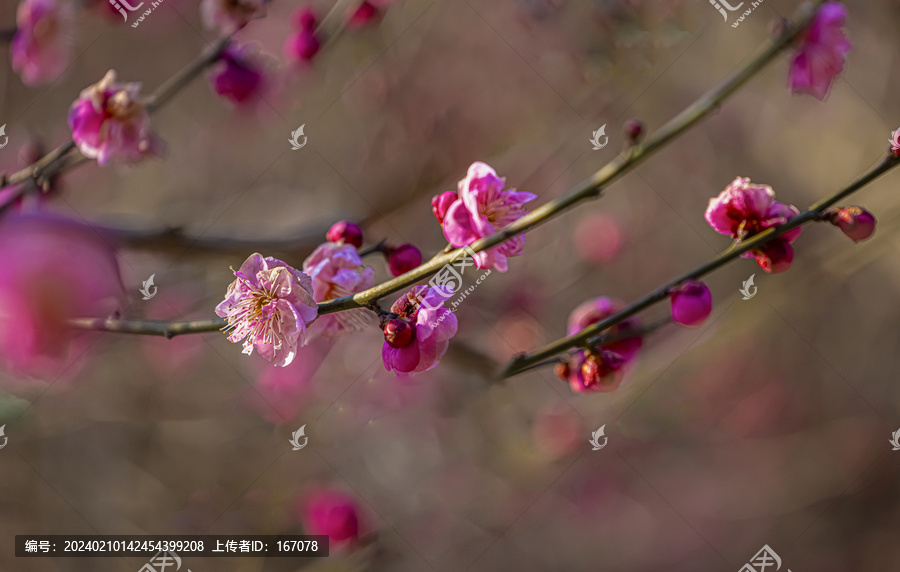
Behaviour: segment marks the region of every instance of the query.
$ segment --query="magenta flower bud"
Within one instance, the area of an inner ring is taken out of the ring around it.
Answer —
[[[843,233],[855,242],[865,241],[874,234],[877,220],[872,213],[861,207],[857,206],[852,206],[840,209],[835,213],[832,219],[832,223],[839,227]]]
[[[285,57],[296,62],[301,63],[310,62],[318,52],[321,46],[319,41],[312,29],[305,29],[288,37],[285,42],[283,50]]]
[[[458,200],[458,194],[454,191],[447,191],[432,198],[432,206],[433,212],[439,223],[442,224],[448,210],[453,203]]]
[[[645,127],[644,123],[636,119],[629,119],[624,126],[624,132],[626,136],[632,144],[638,143],[643,137],[645,133]]]
[[[383,329],[385,341],[393,348],[398,349],[407,347],[413,342],[415,335],[415,329],[406,319],[396,318],[387,322]]]
[[[297,9],[292,16],[292,22],[294,26],[302,30],[313,30],[316,24],[316,17],[313,11],[308,7]]]
[[[693,326],[701,324],[707,319],[712,310],[712,298],[710,290],[703,282],[691,280],[680,285],[670,293],[671,307],[671,313],[674,322],[688,326]]]
[[[378,7],[377,7],[367,0],[363,0],[353,12],[348,19],[347,23],[351,27],[359,28],[374,23],[379,19],[381,12]]]
[[[787,241],[776,238],[754,252],[759,266],[768,273],[779,273],[789,269],[794,257],[794,251],[791,245]]]
[[[334,224],[329,230],[326,235],[326,239],[330,242],[351,244],[357,248],[361,247],[363,243],[363,235],[361,229],[354,223],[347,221],[341,221]]]
[[[359,506],[353,498],[339,491],[326,489],[318,492],[311,496],[307,502],[304,513],[304,521],[307,529],[313,534],[327,535],[332,542],[342,542],[357,539],[360,527]]]
[[[236,104],[240,104],[250,101],[258,94],[263,83],[263,75],[261,67],[252,53],[246,46],[241,48],[230,46],[220,55],[220,61],[215,64],[210,75],[210,82],[213,89],[217,94],[230,100]]]
[[[389,250],[388,257],[388,264],[390,272],[394,276],[399,276],[421,265],[422,261],[422,256],[420,250],[411,244],[405,244]]]

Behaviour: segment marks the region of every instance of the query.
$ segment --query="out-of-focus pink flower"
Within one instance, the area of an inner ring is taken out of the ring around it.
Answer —
[[[256,382],[253,389],[247,389],[247,398],[241,398],[241,402],[247,405],[272,423],[278,425],[289,423],[307,406],[314,402],[315,390],[312,382],[315,375],[327,357],[334,344],[334,338],[321,337],[311,341],[305,346],[298,349],[297,356],[291,364],[285,367],[270,367],[268,363],[253,359],[249,364],[255,368],[254,375]]]
[[[712,296],[708,287],[702,281],[691,280],[681,284],[670,293],[671,309],[671,314],[674,322],[684,325],[691,326],[702,324],[708,317],[712,310]]]
[[[302,8],[294,12],[293,21],[298,30],[287,38],[283,47],[283,52],[286,58],[292,61],[300,63],[309,63],[319,51],[321,45],[316,33],[316,17],[310,8]]]
[[[841,2],[827,2],[820,7],[812,22],[802,36],[798,50],[795,55],[790,70],[789,80],[793,93],[807,93],[821,100],[826,97],[836,77],[842,72],[846,57],[852,47],[842,29],[847,17],[847,10]]]
[[[864,208],[857,206],[852,206],[839,209],[835,211],[831,218],[831,222],[840,228],[844,234],[856,242],[864,241],[871,237],[875,231],[877,221],[873,214]]]
[[[445,300],[452,293],[449,288],[443,286],[435,288],[420,285],[414,287],[392,305],[391,312],[398,314],[400,319],[409,323],[413,328],[411,342],[404,347],[394,347],[385,340],[382,355],[386,370],[401,373],[420,372],[430,370],[437,365],[449,346],[449,340],[456,334],[458,325],[456,317],[451,311],[442,307]]]
[[[394,277],[399,276],[417,267],[422,264],[422,255],[419,249],[411,244],[404,244],[394,248],[389,248],[386,252],[390,272]]]
[[[466,178],[458,183],[458,198],[447,210],[443,220],[444,235],[453,246],[457,248],[468,245],[481,238],[492,235],[498,230],[527,214],[523,204],[535,199],[537,195],[527,192],[519,192],[512,189],[504,190],[505,182],[489,165],[477,161],[470,166]],[[497,246],[475,254],[474,259],[478,268],[493,268],[501,272],[506,272],[508,268],[507,257],[522,255],[524,248],[525,236],[518,235]]]
[[[71,360],[73,343],[80,333],[68,326],[68,319],[79,317],[107,317],[118,308],[123,289],[114,251],[89,228],[70,220],[46,216],[16,214],[4,218],[0,227],[0,349],[0,360],[6,368],[21,374],[42,376],[57,374]]]
[[[374,270],[370,267],[364,267],[356,248],[351,244],[340,244],[332,242],[327,242],[320,245],[303,263],[303,270],[312,280],[314,298],[316,302],[322,302],[336,298],[351,295],[371,287],[374,282]],[[322,315],[314,327],[316,334],[337,335],[349,331],[360,329],[369,323],[370,311],[365,309],[358,309]]]
[[[82,91],[80,96],[71,106],[68,121],[74,140],[82,154],[89,158],[96,158],[101,167],[113,159],[131,163],[139,161],[145,157],[159,153],[161,144],[151,131],[149,114],[139,99],[140,83],[116,84],[116,73],[111,69],[100,82]]]
[[[228,338],[233,344],[245,339],[243,353],[252,354],[254,348],[265,358],[278,366],[286,366],[294,359],[298,346],[305,345],[307,326],[316,318],[318,310],[313,295],[312,281],[309,276],[279,260],[253,253],[234,274],[237,278],[228,287],[225,299],[215,309],[217,315],[227,319],[229,328],[233,329]]]
[[[20,74],[23,82],[29,86],[49,83],[61,75],[70,62],[72,49],[72,31],[74,27],[73,9],[71,4],[57,0],[22,0],[18,7],[16,20],[17,30],[11,44],[11,59],[13,69]]]
[[[572,454],[580,443],[582,438],[582,433],[577,415],[569,408],[550,407],[540,412],[533,426],[533,438],[537,449],[546,456],[554,460],[563,458],[568,455]]]
[[[447,191],[432,198],[432,206],[433,212],[439,223],[442,224],[448,210],[453,203],[458,200],[458,194],[454,191]]]
[[[705,216],[706,220],[717,232],[739,239],[745,239],[755,235],[769,228],[783,224],[800,212],[796,207],[775,201],[775,194],[771,186],[752,184],[748,178],[738,177],[723,191],[716,197],[710,200]],[[758,265],[768,272],[779,272],[788,269],[793,258],[793,249],[790,245],[800,236],[803,228],[797,227],[782,234],[759,249],[742,254],[746,258],[757,258]]]
[[[250,45],[239,46],[229,45],[222,53],[218,62],[212,67],[210,75],[210,82],[213,89],[217,94],[226,98],[236,104],[249,103],[258,98],[264,88],[265,80],[264,70],[258,56],[258,49]]]
[[[339,221],[333,225],[326,234],[326,238],[329,242],[341,244],[345,243],[350,244],[357,248],[361,247],[363,243],[363,234],[359,226],[349,221]]]
[[[895,156],[900,156],[900,128],[892,132],[890,143],[891,147],[891,153]]]
[[[590,214],[577,224],[573,236],[574,246],[579,255],[588,262],[599,264],[610,262],[619,253],[624,241],[621,230],[615,219],[601,213]]]
[[[249,21],[266,16],[266,0],[202,0],[200,8],[201,16],[205,27],[209,29],[216,29],[223,35],[230,34],[244,27]]]
[[[580,392],[589,391],[608,392],[616,390],[623,381],[629,365],[635,360],[643,342],[641,336],[635,336],[593,348],[589,351],[583,350],[576,353],[568,364],[563,365],[560,373],[567,379],[573,391]],[[607,318],[622,309],[623,304],[605,297],[599,297],[582,304],[573,311],[569,318],[568,335],[574,335],[588,326]],[[603,332],[613,334],[638,328],[641,322],[635,317],[631,317]]]
[[[351,7],[346,18],[348,26],[352,28],[359,28],[376,23],[382,15],[381,10],[369,0],[364,0],[355,7]]]
[[[354,498],[340,491],[333,489],[322,489],[311,494],[301,503],[300,508],[304,525],[309,534],[318,535],[327,535],[332,542],[341,543],[355,540],[360,534],[360,507]]]

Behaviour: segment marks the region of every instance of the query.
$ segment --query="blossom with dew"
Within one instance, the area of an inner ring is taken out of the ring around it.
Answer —
[[[891,149],[891,154],[896,157],[900,157],[900,129],[896,129],[891,135],[890,143]]]
[[[830,215],[829,221],[834,225],[839,227],[841,231],[855,242],[859,242],[869,239],[875,232],[877,221],[875,217],[870,211],[858,206],[852,206],[834,210]]]
[[[227,319],[226,330],[231,330],[228,340],[234,343],[244,340],[244,353],[250,355],[255,348],[263,357],[278,366],[286,366],[294,359],[298,347],[305,345],[307,326],[316,319],[318,310],[313,294],[313,286],[311,277],[280,260],[254,253],[234,273],[236,278],[228,287],[225,299],[214,309],[217,315]]]
[[[140,83],[116,84],[116,73],[111,69],[100,82],[85,89],[71,107],[68,118],[68,122],[74,141],[84,156],[95,159],[102,166],[113,160],[131,163],[137,162],[148,156],[160,154],[161,143],[151,130],[149,114],[143,103],[139,99]]]
[[[212,88],[219,95],[238,105],[252,102],[259,97],[265,85],[265,76],[263,67],[259,59],[258,48],[250,44],[242,46],[229,45],[221,54],[218,61],[212,66],[209,77]]]
[[[449,310],[442,307],[444,302],[452,293],[451,289],[443,286],[433,287],[420,285],[414,287],[392,305],[391,312],[399,316],[394,319],[403,324],[389,322],[384,326],[385,338],[382,354],[384,364],[387,370],[399,373],[408,373],[426,371],[436,367],[449,346],[449,340],[456,334],[458,325],[456,316]]]
[[[505,183],[490,166],[482,162],[476,162],[470,166],[466,178],[458,183],[458,197],[447,209],[442,221],[443,232],[450,244],[457,248],[471,244],[477,240],[491,235],[503,227],[519,219],[527,213],[523,205],[535,199],[537,195],[527,192],[520,192],[513,189],[504,189]],[[508,257],[518,256],[523,253],[525,241],[524,235],[518,235],[501,244],[475,254],[474,258],[477,268],[492,268],[505,273],[508,268]]]
[[[202,0],[200,7],[201,17],[205,28],[217,30],[223,35],[231,34],[244,27],[252,20],[264,17],[266,13],[266,0]]]
[[[354,498],[340,491],[333,489],[321,489],[308,494],[299,504],[299,509],[305,530],[314,535],[327,535],[332,543],[340,543],[351,542],[358,538],[360,531],[360,506]]]
[[[738,177],[715,198],[710,199],[704,218],[717,232],[741,240],[751,237],[769,228],[783,224],[800,212],[796,207],[775,201],[775,194],[771,186],[752,184],[748,178]],[[796,227],[773,239],[758,249],[742,254],[746,258],[756,258],[759,265],[768,272],[779,272],[789,269],[793,256],[793,249],[791,245],[801,234],[802,228]]]
[[[283,48],[283,53],[287,59],[299,63],[309,63],[319,51],[321,44],[316,33],[316,17],[310,8],[301,8],[294,13],[293,22],[298,31],[286,39]]]
[[[86,350],[83,333],[70,327],[69,320],[75,318],[106,318],[119,308],[124,291],[114,250],[89,227],[71,220],[47,215],[27,215],[13,214],[5,217],[0,225],[0,298],[0,363],[7,369],[19,374],[38,376],[56,376]]]
[[[712,296],[708,287],[702,281],[690,280],[681,284],[670,292],[671,314],[674,322],[682,325],[691,326],[702,324],[708,317],[712,310]]]
[[[592,391],[609,392],[616,390],[621,384],[630,366],[636,358],[643,343],[641,336],[637,335],[594,347],[589,350],[580,350],[566,363],[561,366],[557,373],[564,379],[568,381],[572,390],[578,392]],[[583,303],[574,310],[569,318],[568,335],[574,335],[589,326],[605,319],[620,311],[623,307],[621,303],[606,297],[599,297]],[[614,335],[636,329],[641,325],[637,317],[630,317],[602,333]]]
[[[422,255],[420,250],[412,244],[404,244],[397,247],[389,247],[384,251],[387,258],[389,270],[394,277],[399,276],[406,273],[422,264]]]
[[[844,34],[843,27],[847,17],[847,10],[841,2],[826,2],[821,6],[808,27],[802,34],[797,51],[794,56],[790,69],[789,80],[792,92],[809,94],[821,100],[825,98],[838,75],[842,72],[847,55],[852,46]]]
[[[354,294],[372,287],[374,280],[374,270],[370,267],[364,267],[356,248],[351,244],[328,242],[322,244],[303,262],[302,269],[312,279],[313,295],[316,303]],[[321,316],[314,327],[315,334],[336,335],[349,331],[362,329],[371,322],[372,314],[368,309],[354,309]]]
[[[349,221],[340,221],[331,226],[326,235],[326,238],[329,242],[341,244],[347,243],[352,245],[357,248],[361,247],[363,243],[363,233],[359,226]]]
[[[68,66],[71,60],[73,45],[74,16],[72,3],[57,0],[22,0],[17,9],[16,24],[17,28],[10,47],[12,68],[19,74],[26,85],[33,86],[50,83],[61,75]]]

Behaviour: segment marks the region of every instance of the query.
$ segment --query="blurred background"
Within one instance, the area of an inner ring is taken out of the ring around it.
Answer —
[[[887,442],[900,425],[900,389],[894,386],[900,361],[899,173],[889,173],[852,197],[880,220],[875,237],[857,245],[828,224],[806,227],[789,272],[769,276],[751,260],[740,260],[706,277],[715,301],[713,316],[695,330],[668,326],[647,337],[636,368],[615,393],[575,394],[546,367],[497,383],[492,374],[511,357],[564,335],[568,315],[580,302],[603,294],[629,303],[729,246],[702,218],[708,202],[738,175],[773,186],[779,200],[802,208],[841,188],[883,157],[891,131],[900,127],[899,2],[850,0],[847,32],[854,50],[826,102],[789,94],[786,53],[707,119],[609,188],[601,200],[585,203],[528,234],[525,254],[482,282],[458,310],[459,332],[436,370],[403,378],[384,370],[376,328],[305,348],[291,367],[277,369],[216,333],[166,339],[94,333],[58,374],[36,378],[0,372],[0,419],[10,443],[0,451],[0,571],[138,571],[141,558],[14,559],[15,534],[300,534],[309,529],[310,500],[331,495],[358,519],[358,539],[334,543],[328,559],[186,559],[184,569],[227,572],[487,570],[737,571],[766,544],[795,572],[900,571],[900,456]],[[266,18],[252,22],[237,38],[257,44],[269,67],[269,89],[255,106],[236,109],[199,78],[153,116],[153,127],[165,142],[165,157],[129,167],[87,164],[64,174],[45,208],[86,223],[151,236],[166,228],[181,229],[186,240],[127,240],[117,252],[128,300],[122,316],[135,319],[210,319],[240,263],[253,252],[228,241],[247,238],[298,268],[337,219],[360,221],[368,244],[412,242],[429,258],[447,244],[431,211],[431,196],[454,188],[473,161],[486,161],[514,187],[539,195],[532,207],[560,195],[614,158],[623,145],[622,124],[637,117],[654,130],[743,63],[768,39],[772,20],[793,15],[799,1],[767,0],[734,29],[704,0],[399,0],[384,6],[381,20],[332,37],[308,66],[290,66],[281,53],[294,11],[305,4],[324,16],[334,3],[274,0]],[[28,89],[9,66],[9,45],[0,46],[0,118],[11,144],[0,152],[0,172],[20,169],[19,149],[32,138],[52,147],[68,140],[67,111],[75,97],[111,69],[149,94],[217,37],[202,27],[194,0],[166,0],[137,28],[129,27],[100,2],[77,9],[74,60],[60,80]],[[14,26],[16,2],[0,4],[0,29]],[[737,290],[754,273],[759,294],[744,302]],[[292,452],[288,439],[304,424],[309,446]],[[287,139],[302,124],[309,144],[293,152]],[[607,447],[593,452],[587,439],[605,424]],[[610,144],[594,151],[588,139],[604,124]],[[145,302],[138,291],[152,273],[159,293]],[[390,277],[382,257],[372,256],[377,283]],[[663,304],[642,317],[649,322],[669,312]]]

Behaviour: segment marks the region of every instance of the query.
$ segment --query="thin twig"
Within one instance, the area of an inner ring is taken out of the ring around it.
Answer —
[[[697,279],[723,266],[746,252],[756,249],[783,233],[807,223],[820,220],[824,210],[845,198],[888,171],[900,164],[900,157],[887,156],[874,168],[840,191],[810,206],[807,210],[780,226],[768,229],[726,250],[707,262],[650,293],[643,298],[620,311],[584,329],[578,333],[558,340],[530,353],[514,356],[500,374],[504,377],[510,377],[526,370],[533,364],[570,349],[585,344],[590,338],[647,308],[667,298],[672,290],[684,282]]]

